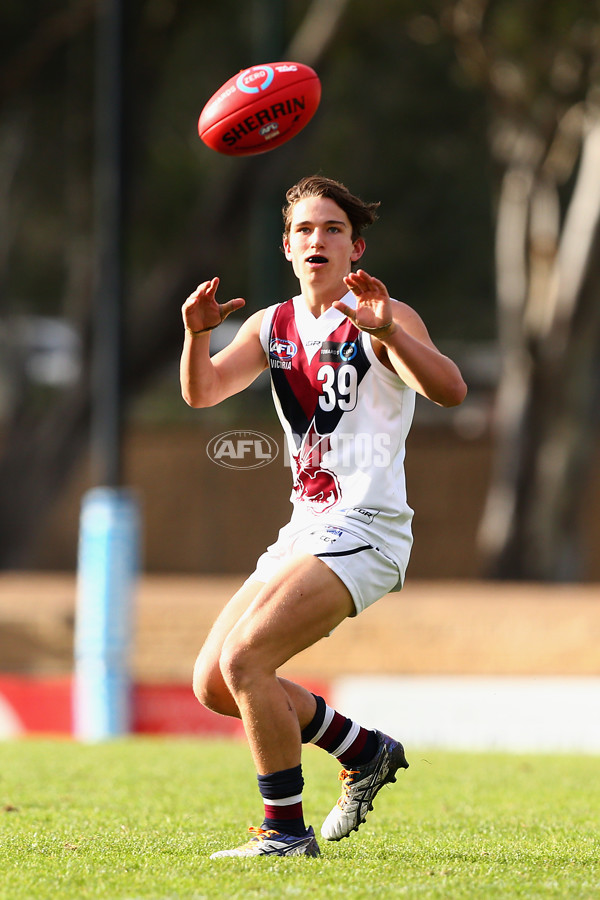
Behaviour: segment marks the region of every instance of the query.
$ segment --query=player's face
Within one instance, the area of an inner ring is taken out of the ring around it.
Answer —
[[[286,258],[291,261],[295,273],[302,285],[315,289],[332,291],[340,296],[331,299],[338,299],[348,291],[342,280],[351,270],[351,264],[360,258],[365,246],[363,238],[352,241],[352,227],[347,215],[332,199],[323,197],[311,197],[298,201],[293,208],[289,236],[283,241]]]

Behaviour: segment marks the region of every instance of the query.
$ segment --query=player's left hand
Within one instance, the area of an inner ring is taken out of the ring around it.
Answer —
[[[356,309],[352,309],[341,301],[334,301],[333,306],[347,316],[359,329],[371,333],[386,329],[389,334],[389,328],[393,320],[392,303],[385,284],[378,279],[368,274],[365,270],[360,269],[347,275],[344,279],[345,284],[357,298]]]

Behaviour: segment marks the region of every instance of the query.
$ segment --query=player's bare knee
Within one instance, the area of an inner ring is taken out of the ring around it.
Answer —
[[[231,697],[224,683],[219,669],[214,667],[207,668],[199,656],[194,668],[192,685],[194,693],[199,702],[208,709],[225,715],[230,714],[231,702]]]
[[[208,701],[210,693],[209,688],[209,680],[204,667],[199,658],[194,666],[192,681],[192,685],[194,693],[198,701],[203,705],[208,707],[209,705]]]
[[[243,692],[252,680],[254,669],[251,655],[245,647],[232,640],[227,640],[223,648],[219,663],[222,676],[226,685],[234,696],[239,692]]]

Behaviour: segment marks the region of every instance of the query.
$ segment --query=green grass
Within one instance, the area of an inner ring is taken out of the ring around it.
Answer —
[[[211,851],[241,843],[247,826],[261,822],[260,801],[247,749],[240,743],[183,740],[133,739],[87,747],[66,741],[17,741],[0,744],[0,899],[5,900],[85,900],[89,898],[175,900],[282,898],[363,900],[382,897],[448,900],[465,898],[597,900],[600,895],[600,762],[597,757],[458,754],[436,751],[408,753],[412,767],[380,795],[368,822],[348,839],[334,845],[321,841],[321,858],[208,860]],[[304,759],[306,817],[316,830],[337,797],[336,762],[311,746]]]

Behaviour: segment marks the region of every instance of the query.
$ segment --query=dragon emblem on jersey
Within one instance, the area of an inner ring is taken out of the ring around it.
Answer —
[[[331,448],[330,435],[319,435],[317,431],[313,420],[301,443],[298,454],[293,457],[295,468],[293,488],[296,499],[310,503],[314,512],[323,513],[338,503],[341,497],[341,492],[338,479],[335,473],[326,468],[322,464],[323,455]]]
[[[321,514],[342,502],[342,488],[337,474],[322,463],[324,457],[332,448],[332,437],[342,420],[345,411],[353,408],[348,391],[351,387],[356,391],[370,364],[360,342],[358,328],[346,318],[327,335],[327,340],[309,340],[312,353],[307,353],[295,319],[293,299],[279,305],[273,315],[269,336],[268,348],[272,385],[281,420],[288,437],[294,471],[293,500],[305,503],[313,513]],[[342,366],[349,380],[339,382],[338,373]]]

